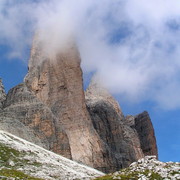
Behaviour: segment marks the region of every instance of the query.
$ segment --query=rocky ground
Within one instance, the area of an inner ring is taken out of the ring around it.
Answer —
[[[87,167],[74,162],[52,152],[46,150],[38,146],[28,142],[22,139],[10,134],[0,130],[0,179],[7,180],[47,180],[76,180],[80,179],[85,180],[92,179],[99,176],[103,176],[103,173],[92,168]]]
[[[7,180],[66,180],[88,180],[92,179],[99,180],[110,180],[114,179],[129,180],[176,180],[180,179],[180,163],[168,162],[166,163],[158,161],[155,156],[148,156],[133,163],[127,168],[107,175],[105,175],[101,172],[89,167],[82,165],[49,151],[42,148],[29,142],[4,131],[0,131],[0,179]]]
[[[173,163],[175,162],[168,162],[166,163],[158,161],[155,156],[147,156],[144,158],[137,161],[139,162],[136,162],[132,163],[129,167],[120,171],[101,177],[95,179],[98,180],[113,180],[111,179],[118,180],[118,179],[125,180],[179,180],[180,178],[180,164],[179,162]]]

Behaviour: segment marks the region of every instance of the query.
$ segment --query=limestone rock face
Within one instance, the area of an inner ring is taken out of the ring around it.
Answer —
[[[3,124],[3,130],[7,130],[7,131],[19,136],[44,147],[50,150],[54,151],[67,157],[71,158],[69,151],[70,147],[69,146],[69,142],[66,134],[61,127],[57,128],[58,121],[52,113],[50,109],[47,107],[31,93],[23,83],[10,90],[4,103],[3,116],[6,120],[2,120]],[[14,121],[19,124],[13,124],[13,120]],[[29,132],[28,136],[26,135],[26,131]],[[6,126],[11,124],[13,126]],[[59,143],[59,138],[61,140]],[[7,124],[7,120],[9,120],[8,122]]]
[[[157,155],[157,150],[153,127],[150,118],[146,112],[136,116],[129,116],[125,117],[117,101],[100,85],[93,81],[85,93],[83,89],[82,71],[80,65],[81,60],[77,49],[74,43],[70,41],[68,46],[62,48],[57,52],[45,51],[43,42],[36,35],[34,39],[28,69],[28,73],[24,79],[24,82],[11,89],[6,97],[1,80],[0,83],[0,129],[4,130],[37,144],[47,149],[62,155],[68,158],[95,168],[105,172],[112,172],[128,166],[132,162],[137,160],[145,155]]]
[[[25,79],[25,83],[29,91],[33,93],[38,99],[50,109],[53,114],[57,119],[57,123],[55,127],[58,128],[62,127],[65,131],[67,135],[70,149],[66,149],[70,154],[72,159],[96,168],[100,168],[108,165],[107,158],[103,158],[103,151],[106,151],[102,142],[99,136],[95,130],[93,126],[88,112],[86,108],[84,92],[83,90],[82,73],[80,66],[80,59],[78,51],[73,43],[67,48],[61,52],[54,55],[49,54],[45,57],[43,51],[38,46],[39,43],[38,37],[34,42],[29,63],[29,71]],[[59,153],[55,148],[53,151]],[[61,142],[61,137],[57,139]],[[54,134],[57,133],[55,128]]]
[[[138,134],[140,140],[141,148],[145,156],[152,155],[156,155],[157,158],[158,156],[158,152],[157,147],[156,140],[152,123],[148,113],[146,111],[136,116],[135,117],[135,128]]]
[[[123,119],[124,117],[123,113],[119,105],[119,104],[112,96],[107,90],[107,89],[103,87],[100,83],[101,82],[97,82],[93,77],[91,81],[91,82],[88,88],[85,93],[86,103],[95,103],[100,101],[104,101],[111,105],[111,106],[117,113],[120,118]]]
[[[3,107],[3,102],[5,101],[6,97],[6,95],[3,84],[1,78],[0,80],[0,109],[4,108]]]
[[[92,81],[89,87],[86,92],[86,102],[94,127],[97,131],[103,141],[106,145],[107,149],[109,149],[111,153],[112,162],[105,171],[114,171],[128,166],[132,162],[144,156],[143,151],[142,153],[140,142],[136,130],[132,128],[127,124],[125,123],[125,119],[121,109],[118,103],[108,92],[108,91],[103,88],[97,84]]]

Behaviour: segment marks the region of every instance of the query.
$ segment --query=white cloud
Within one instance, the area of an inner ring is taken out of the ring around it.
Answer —
[[[180,1],[174,0],[152,0],[147,2],[147,0],[114,0],[116,1],[104,0],[99,1],[91,0],[60,0],[44,1],[24,3],[24,2],[19,3],[7,4],[11,1],[0,0],[0,20],[1,24],[0,33],[0,44],[6,43],[13,48],[12,54],[23,57],[24,47],[30,42],[31,32],[36,28],[41,29],[41,37],[46,43],[49,50],[58,49],[72,32],[77,40],[82,59],[82,67],[85,72],[96,71],[96,74],[107,87],[114,93],[135,101],[151,100],[157,103],[161,108],[172,109],[180,108],[179,82],[180,72]]]
[[[0,30],[0,45],[4,45],[8,46],[11,50],[8,55],[7,57],[10,58],[16,58],[14,57],[22,58],[24,61],[23,57],[25,56],[26,47],[27,48],[31,41],[31,37],[33,32],[34,27],[32,22],[35,18],[32,12],[35,7],[34,8],[34,3],[23,3],[23,1],[22,1],[1,0],[0,7],[0,25],[1,23]]]

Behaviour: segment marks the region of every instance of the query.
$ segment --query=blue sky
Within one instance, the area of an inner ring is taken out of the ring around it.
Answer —
[[[180,24],[180,2],[175,0],[153,0],[147,3],[147,0],[119,0],[115,1],[105,0],[98,2],[94,0],[78,0],[74,1],[70,0],[59,0],[23,1],[0,0],[0,6],[0,76],[3,80],[7,92],[12,87],[23,81],[24,76],[27,72],[27,66],[33,34],[36,29],[41,31],[40,37],[44,41],[45,47],[45,52],[50,53],[54,52],[65,44],[69,36],[73,34],[79,48],[82,60],[82,67],[84,74],[85,85],[86,87],[92,74],[114,95],[119,102],[125,114],[137,114],[145,110],[149,112],[154,125],[158,145],[160,161],[180,161],[180,123],[179,119],[180,115]]]

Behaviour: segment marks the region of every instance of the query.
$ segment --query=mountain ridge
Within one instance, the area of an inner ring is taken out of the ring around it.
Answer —
[[[104,172],[112,172],[126,167],[131,163],[147,155],[158,155],[155,135],[153,126],[150,118],[147,112],[142,113],[137,116],[124,116],[118,102],[112,97],[110,93],[99,84],[92,82],[84,93],[83,86],[82,70],[80,66],[81,60],[78,50],[74,42],[71,42],[65,49],[53,54],[46,54],[43,50],[43,44],[37,35],[33,41],[27,74],[24,79],[24,82],[16,86],[9,91],[7,95],[4,94],[3,86],[1,81],[0,88],[0,129],[14,134],[27,140],[35,143],[47,149],[73,160],[90,166]]]

